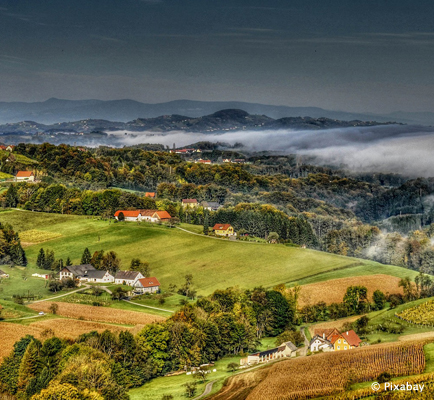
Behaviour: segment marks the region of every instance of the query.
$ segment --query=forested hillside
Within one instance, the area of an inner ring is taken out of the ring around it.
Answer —
[[[19,144],[11,154],[2,154],[1,172],[13,174],[22,169],[32,169],[35,173],[39,183],[7,184],[8,190],[1,193],[2,206],[21,207],[29,210],[70,214],[98,215],[108,219],[118,209],[148,208],[166,210],[173,217],[183,222],[211,226],[215,223],[231,223],[238,232],[265,239],[272,233],[277,233],[279,240],[339,254],[366,258],[429,272],[434,270],[434,250],[432,246],[434,208],[433,207],[434,179],[409,179],[395,174],[354,174],[341,170],[310,164],[310,160],[291,155],[285,156],[256,155],[249,158],[211,144],[201,143],[196,146],[202,148],[201,156],[213,160],[211,165],[193,162],[194,158],[181,156],[162,149],[157,151],[147,149],[146,145],[118,149],[103,147],[93,149],[63,145],[56,146],[49,144]],[[216,212],[206,212],[202,207],[184,210],[180,205],[180,199],[194,198],[200,201],[215,201],[225,206]],[[222,158],[243,157],[240,163],[222,163]],[[156,200],[144,197],[144,191],[157,192]]]

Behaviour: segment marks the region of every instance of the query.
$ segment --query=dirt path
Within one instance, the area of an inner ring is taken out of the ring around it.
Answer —
[[[54,299],[55,299],[67,296],[77,292],[82,291],[89,288],[91,286],[84,284],[83,287],[78,289],[64,294],[58,295],[44,299],[31,302],[32,303],[38,303],[46,301],[51,301]]]
[[[151,306],[144,305],[139,303],[133,302],[129,300],[122,300],[131,304],[133,304],[142,307],[157,310],[167,312],[172,314],[175,311],[159,308]]]
[[[305,329],[306,329],[303,325],[301,328],[300,326],[300,331],[304,339],[304,347],[300,349],[299,355],[302,356],[306,356],[307,352],[309,348],[309,342],[305,334]]]
[[[190,231],[180,227],[176,227],[176,229],[178,229],[190,234],[202,237],[203,238],[207,238],[217,240],[224,240],[230,242],[242,243],[257,244],[268,244],[266,243],[261,242],[241,241],[239,240],[233,241],[223,238],[221,238],[213,236],[208,236],[206,235],[193,232]]]
[[[211,392],[213,385],[216,381],[215,379],[214,381],[212,381],[207,384],[203,393],[197,397],[196,397],[192,400],[198,400],[206,396]]]

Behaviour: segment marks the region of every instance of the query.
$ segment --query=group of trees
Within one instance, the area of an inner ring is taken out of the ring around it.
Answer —
[[[27,266],[27,258],[24,250],[21,245],[20,239],[18,233],[16,233],[11,225],[6,223],[0,223],[0,265],[12,265]]]
[[[96,215],[109,219],[117,209],[164,209],[176,220],[210,227],[215,223],[231,223],[235,228],[255,236],[266,238],[270,232],[276,232],[281,240],[306,245],[337,254],[366,258],[428,272],[434,269],[434,246],[416,237],[412,232],[427,231],[434,220],[434,210],[431,199],[434,192],[434,179],[410,179],[391,174],[349,174],[345,171],[308,164],[309,160],[294,156],[254,156],[248,165],[229,163],[206,165],[189,163],[178,155],[163,151],[151,151],[136,147],[117,149],[104,148],[86,149],[66,145],[34,144],[19,144],[13,152],[18,157],[27,157],[43,182],[36,184],[13,184],[0,195],[1,203],[8,207],[22,207],[30,210],[71,214]],[[193,198],[225,204],[224,208],[208,214],[201,209],[184,209],[178,204],[182,198]],[[108,188],[112,186],[157,191],[157,201],[137,194]]]

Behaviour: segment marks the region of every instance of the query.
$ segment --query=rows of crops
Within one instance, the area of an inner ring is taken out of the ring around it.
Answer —
[[[322,396],[328,396],[344,392],[348,384],[375,380],[381,373],[386,372],[393,376],[402,376],[422,373],[425,367],[425,357],[422,343],[399,343],[358,349],[333,353],[326,353],[316,356],[303,358],[279,363],[273,366],[267,378],[256,387],[246,399],[251,400],[263,400],[272,398],[276,400],[307,399]]]
[[[414,324],[423,325],[430,325],[430,326],[434,325],[434,300],[431,300],[414,307],[407,309],[396,315],[401,319]]]
[[[116,309],[105,307],[98,307],[79,304],[73,304],[62,302],[55,302],[58,306],[57,314],[69,318],[75,318],[92,321],[106,322],[110,323],[130,325],[135,325],[139,324],[144,325],[154,322],[163,321],[163,317],[140,312],[131,311]],[[45,301],[43,302],[30,304],[29,307],[37,311],[50,312],[50,307],[52,302]]]
[[[394,380],[392,384],[400,386],[409,384],[414,388],[415,385],[423,385],[423,390],[421,391],[412,390],[400,391],[392,391],[388,388],[385,389],[385,385],[381,384],[379,389],[375,393],[375,398],[400,399],[413,399],[416,395],[418,400],[430,400],[434,398],[434,373],[427,373],[413,377],[408,377],[404,379]],[[329,400],[351,400],[368,398],[372,397],[374,393],[370,385],[369,387],[349,392],[339,395],[335,395]]]

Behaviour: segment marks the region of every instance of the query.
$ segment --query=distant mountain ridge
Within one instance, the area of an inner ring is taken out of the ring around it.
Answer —
[[[276,119],[287,117],[301,117],[308,116],[314,118],[326,118],[349,121],[356,120],[386,122],[391,120],[403,123],[429,125],[434,123],[434,113],[428,112],[413,113],[409,112],[398,112],[382,115],[378,115],[370,113],[356,113],[328,110],[316,107],[299,107],[277,106],[235,101],[216,101],[210,102],[186,100],[178,100],[162,103],[153,104],[143,103],[129,99],[117,100],[68,100],[52,98],[42,102],[0,102],[0,124],[13,123],[24,121],[35,121],[42,124],[51,124],[68,121],[75,121],[93,119],[126,122],[138,119],[149,118],[154,118],[164,115],[178,115],[192,117],[198,117],[212,114],[220,110],[229,109],[239,109],[244,110],[250,114],[263,115]]]
[[[274,119],[265,115],[250,114],[244,110],[236,109],[224,109],[211,114],[199,117],[189,117],[181,115],[165,115],[153,118],[139,118],[129,122],[122,122],[97,119],[87,119],[78,121],[57,123],[48,125],[30,121],[25,121],[0,125],[0,135],[47,135],[68,134],[72,135],[83,134],[103,134],[117,131],[146,132],[144,131],[159,132],[181,131],[190,132],[215,133],[243,130],[276,130],[281,129],[314,130],[360,126],[361,127],[391,124],[396,122],[359,121],[361,120],[343,121],[326,118],[296,117],[289,117]]]

